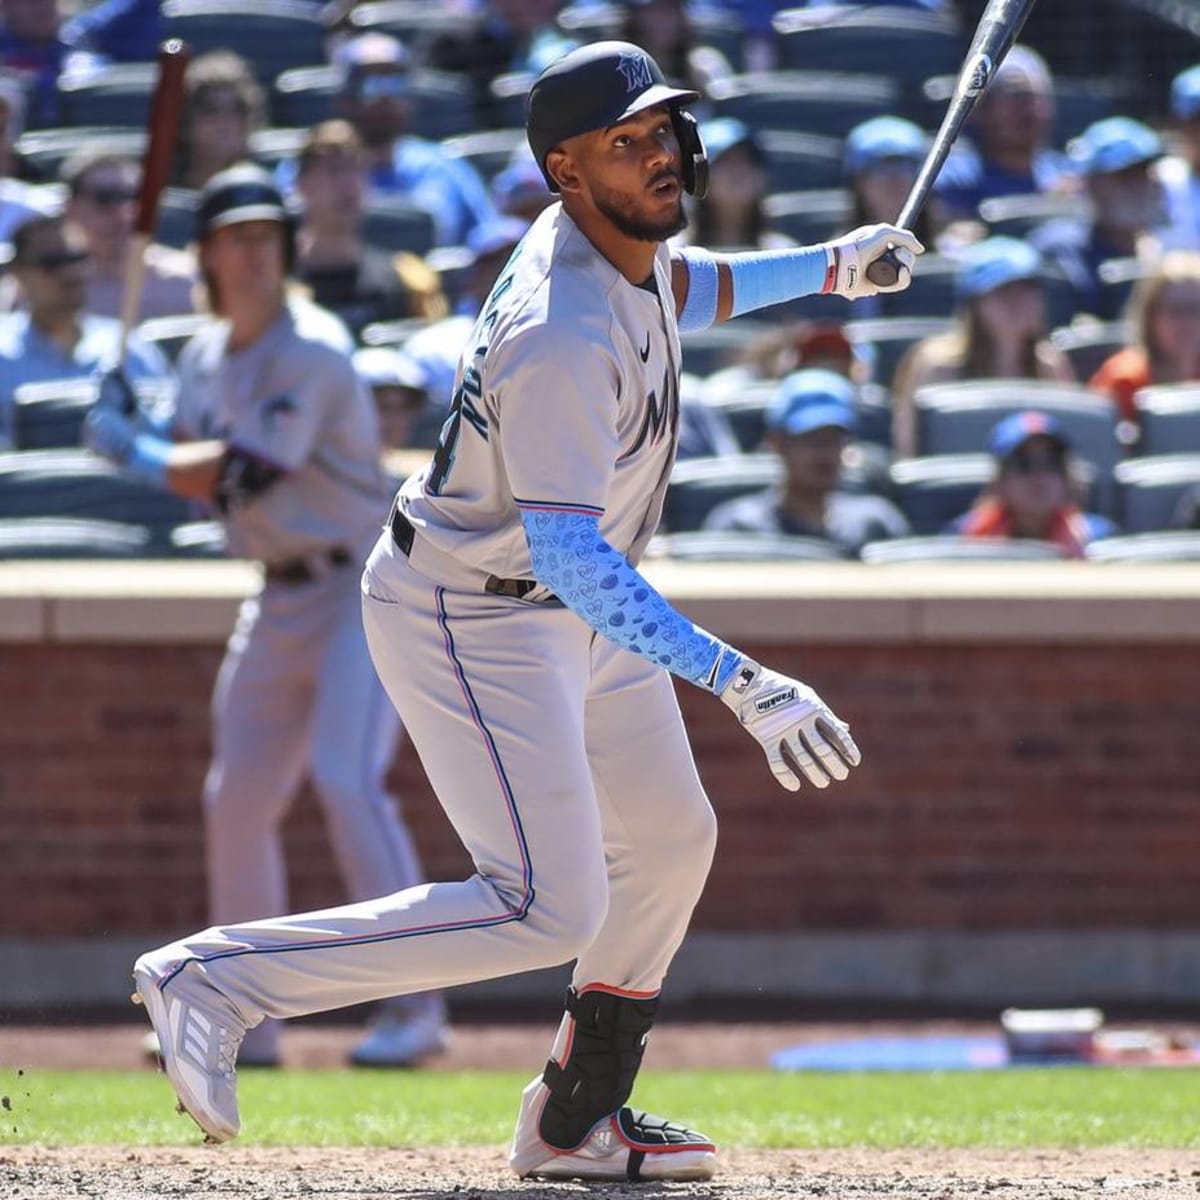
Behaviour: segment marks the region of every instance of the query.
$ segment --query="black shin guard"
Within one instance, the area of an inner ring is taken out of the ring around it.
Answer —
[[[621,1108],[629,1097],[644,1053],[646,1037],[653,1024],[658,998],[638,1000],[595,989],[579,995],[569,987],[565,1006],[574,1023],[565,1063],[549,1059],[542,1078],[549,1092],[539,1123],[539,1135],[548,1145],[561,1150],[571,1150],[582,1142],[597,1121]]]

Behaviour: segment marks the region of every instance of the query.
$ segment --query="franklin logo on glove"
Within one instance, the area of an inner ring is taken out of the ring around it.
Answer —
[[[757,712],[761,714],[767,713],[783,704],[793,701],[797,699],[797,691],[793,688],[789,688],[756,701],[755,707]]]

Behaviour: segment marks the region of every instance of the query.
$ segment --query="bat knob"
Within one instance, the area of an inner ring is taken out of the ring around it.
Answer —
[[[895,251],[890,249],[882,255],[871,262],[866,271],[867,278],[875,285],[884,288],[894,286],[899,279],[900,269],[900,263]]]

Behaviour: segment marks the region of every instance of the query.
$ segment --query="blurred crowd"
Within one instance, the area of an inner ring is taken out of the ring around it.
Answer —
[[[815,243],[865,223],[896,219],[937,125],[977,13],[950,0],[782,5],[765,0],[440,0],[260,0],[237,7],[224,0],[0,0],[0,558],[45,549],[12,527],[27,518],[88,518],[93,490],[45,486],[39,471],[78,481],[90,470],[78,434],[89,396],[80,387],[125,354],[128,376],[149,395],[170,384],[176,355],[210,310],[194,249],[196,198],[213,174],[245,160],[269,170],[295,215],[291,288],[335,317],[337,340],[374,396],[393,474],[404,475],[434,443],[452,395],[458,357],[488,291],[529,224],[553,200],[523,138],[523,99],[536,72],[571,46],[612,35],[643,45],[672,79],[702,93],[695,109],[711,162],[711,184],[679,238],[717,250]],[[688,558],[1200,557],[1200,40],[1193,38],[1189,66],[1174,74],[1160,107],[1123,101],[1121,89],[1058,76],[1033,43],[1014,48],[978,105],[914,230],[927,246],[908,291],[854,303],[814,296],[685,338],[680,451],[655,552]],[[177,34],[192,47],[177,154],[146,263],[141,308],[132,334],[119,321],[158,43]],[[220,552],[218,542],[171,532],[157,548],[175,554]],[[100,509],[136,524],[134,500]],[[102,553],[82,536],[73,553]]]

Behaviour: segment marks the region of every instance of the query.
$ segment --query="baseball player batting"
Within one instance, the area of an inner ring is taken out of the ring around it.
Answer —
[[[285,275],[291,258],[292,228],[281,197],[267,174],[248,164],[215,175],[200,197],[197,236],[201,266],[216,316],[180,354],[178,399],[159,431],[142,431],[120,411],[120,394],[90,412],[84,437],[94,449],[155,483],[215,506],[223,521],[230,553],[264,563],[265,587],[244,603],[219,674],[213,701],[213,754],[204,792],[210,917],[220,925],[288,911],[280,824],[304,774],[310,773],[322,805],[333,848],[352,899],[361,900],[415,886],[423,879],[412,841],[383,785],[399,736],[399,722],[373,670],[362,631],[358,577],[388,499],[374,404],[344,351],[329,343],[347,334],[327,311],[285,297]],[[437,995],[406,998],[391,1005],[351,1056],[365,1065],[404,1065],[440,1047],[444,1036],[443,1002]],[[277,1025],[260,1024],[241,1048],[242,1064],[272,1065],[279,1060]]]
[[[807,293],[875,294],[864,268],[891,246],[899,250],[902,288],[921,244],[899,228],[875,225],[822,246],[717,257],[694,247],[670,253],[665,240],[683,228],[682,193],[702,191],[707,160],[688,106],[698,95],[668,86],[656,62],[633,44],[603,41],[569,52],[537,78],[529,98],[527,137],[549,185],[562,197],[538,218],[495,283],[460,363],[452,406],[430,467],[403,485],[363,574],[365,628],[375,664],[418,749],[433,786],[478,869],[473,877],[317,913],[210,929],[143,955],[134,965],[135,988],[163,1042],[164,1066],[184,1107],[212,1139],[231,1139],[240,1128],[231,1050],[262,1017],[298,1015],[404,991],[444,987],[575,960],[564,1015],[545,1070],[525,1088],[509,1159],[521,1177],[676,1180],[709,1178],[717,1151],[709,1137],[628,1105],[662,984],[708,874],[716,820],[697,776],[669,673],[717,695],[762,748],[779,783],[790,790],[844,780],[861,757],[846,727],[809,687],[755,662],[680,615],[636,569],[658,521],[674,455],[679,412],[680,332]]]

